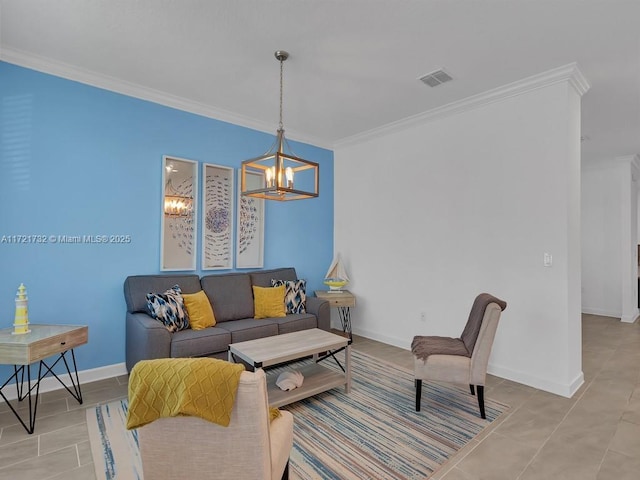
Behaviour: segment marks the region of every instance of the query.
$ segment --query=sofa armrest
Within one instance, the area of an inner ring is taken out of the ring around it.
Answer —
[[[133,367],[138,361],[143,360],[161,358],[169,358],[171,355],[171,334],[162,323],[154,319],[146,313],[134,313],[126,312],[126,363],[127,371],[130,372]]]
[[[317,327],[322,330],[329,331],[331,326],[330,305],[328,301],[320,298],[306,296],[306,308],[307,312],[315,315],[317,319]]]

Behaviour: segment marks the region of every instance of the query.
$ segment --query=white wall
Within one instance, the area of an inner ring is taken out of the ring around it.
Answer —
[[[622,254],[621,210],[622,198],[621,185],[624,173],[624,165],[620,163],[584,167],[582,176],[582,312],[615,317],[622,317],[622,276],[618,259]]]
[[[621,318],[623,321],[632,322],[638,317],[637,288],[638,194],[636,157],[630,156],[613,159],[604,159],[600,162],[583,167],[582,174],[582,312]]]
[[[341,254],[352,282],[348,288],[357,296],[357,305],[352,311],[353,332],[406,348],[416,334],[460,336],[474,298],[483,290],[508,301],[495,341],[489,369],[492,373],[569,397],[582,384],[580,312],[580,93],[567,81],[550,84],[499,101],[339,146],[335,150],[335,250]],[[543,253],[553,254],[553,267],[543,267]],[[426,312],[426,323],[420,320],[420,312]]]

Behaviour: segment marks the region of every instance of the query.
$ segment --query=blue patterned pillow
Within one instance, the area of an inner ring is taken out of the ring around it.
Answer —
[[[161,294],[148,293],[146,296],[147,300],[147,308],[151,317],[161,322],[172,333],[189,327],[189,320],[182,296],[180,287],[176,284],[175,286]]]
[[[285,299],[286,313],[306,313],[306,280],[289,281],[272,279],[271,282],[272,287],[285,286]]]

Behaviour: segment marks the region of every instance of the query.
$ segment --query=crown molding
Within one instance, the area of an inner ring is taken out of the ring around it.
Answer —
[[[616,161],[622,163],[634,163],[638,161],[639,154],[633,154],[631,155],[625,155],[614,157],[614,161]]]
[[[576,63],[571,63],[491,90],[417,114],[395,122],[390,123],[374,129],[339,140],[334,144],[334,148],[358,143],[387,134],[406,129],[410,127],[420,125],[477,108],[562,82],[568,82],[581,97],[589,88],[589,84],[579,69]]]
[[[581,161],[581,171],[587,172],[592,171],[606,170],[614,168],[617,164],[614,159],[610,158],[603,158],[595,160],[586,163]]]
[[[573,67],[569,74],[568,80],[570,84],[581,97],[590,89],[590,85],[576,63],[575,62],[560,68]]]
[[[15,49],[4,47],[0,51],[0,60],[16,65],[125,95],[206,117],[266,133],[272,134],[276,130],[274,124],[257,120],[241,115],[137,84]],[[303,134],[294,130],[287,129],[287,136],[289,140],[307,143],[323,148],[330,149],[356,143],[456,114],[561,82],[567,81],[579,95],[584,95],[589,88],[589,84],[575,62],[488,91],[412,116],[333,142],[329,140]]]
[[[627,155],[612,157],[605,157],[586,163],[582,163],[581,168],[582,171],[589,171],[608,170],[616,168],[620,166],[630,166],[634,170],[638,171],[640,173],[640,154],[633,154],[631,155]]]
[[[631,155],[619,156],[614,158],[614,162],[629,165],[631,169],[637,173],[640,173],[640,155],[636,154]]]
[[[106,75],[72,65],[3,46],[0,50],[0,60],[23,67],[117,93],[187,112],[239,126],[275,135],[277,124],[257,120],[222,109],[217,108],[198,102]],[[324,139],[308,136],[287,128],[287,136],[288,140],[306,143],[323,148],[332,149],[332,143]]]

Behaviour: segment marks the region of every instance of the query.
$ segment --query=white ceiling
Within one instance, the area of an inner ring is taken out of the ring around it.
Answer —
[[[140,0],[0,0],[0,59],[120,91],[158,99],[165,97],[170,104],[274,133],[278,122],[278,86],[279,66],[272,53],[281,48],[291,53],[284,67],[284,123],[288,137],[330,147],[350,137],[432,109],[575,61],[592,87],[583,98],[583,134],[590,138],[582,144],[584,161],[640,154],[640,0]],[[435,88],[426,87],[417,78],[441,66],[454,77],[454,81]]]

